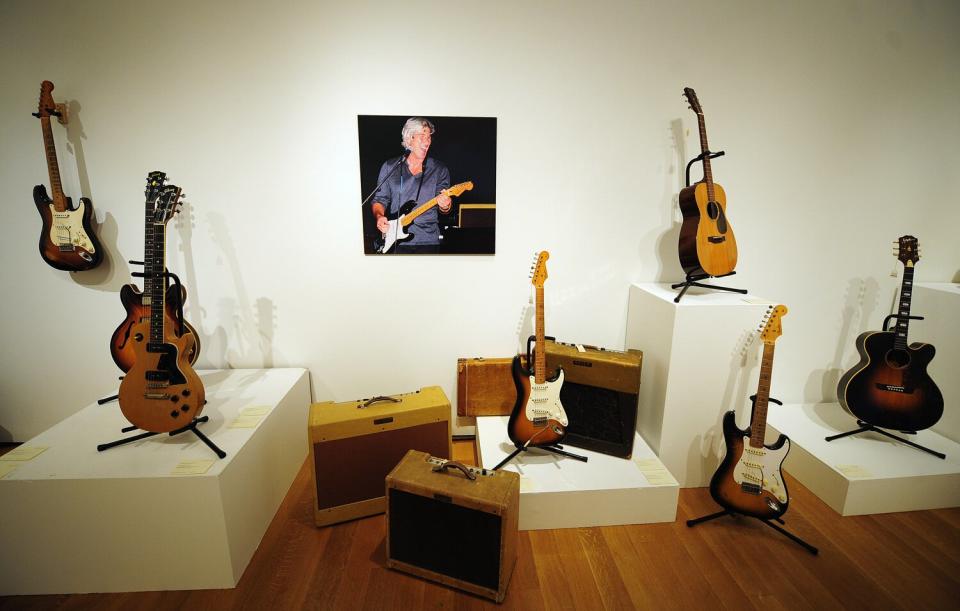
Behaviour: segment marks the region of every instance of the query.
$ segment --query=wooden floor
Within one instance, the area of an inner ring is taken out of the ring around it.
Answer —
[[[816,557],[756,520],[724,518],[689,529],[684,520],[717,511],[706,489],[681,489],[677,522],[662,524],[520,532],[519,560],[502,608],[507,609],[823,609],[957,609],[960,604],[960,509],[940,510],[842,518],[793,479],[787,477],[792,496],[786,526],[821,549]],[[321,529],[313,527],[310,470],[305,462],[238,586],[233,590],[1,597],[0,609],[403,609],[440,609],[497,608],[494,603],[384,568],[384,516],[379,516]],[[473,463],[474,444],[455,442],[455,458]]]

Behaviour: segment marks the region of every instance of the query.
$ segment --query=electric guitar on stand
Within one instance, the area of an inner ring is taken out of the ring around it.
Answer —
[[[418,206],[414,200],[407,201],[395,214],[387,216],[389,226],[386,232],[381,234],[374,242],[374,248],[379,253],[387,253],[399,242],[412,238],[412,233],[406,233],[405,229],[418,217],[438,204],[439,195]],[[473,190],[474,184],[469,181],[449,187],[440,193],[453,197],[461,195],[465,191]]]
[[[136,356],[134,327],[149,318],[154,282],[166,288],[166,279],[144,274],[144,290],[142,294],[135,284],[129,284],[122,286],[120,294],[121,301],[126,311],[126,317],[113,333],[110,343],[111,356],[119,368],[126,373],[132,367]],[[148,174],[145,196],[144,270],[153,269],[155,257],[165,249],[163,245],[156,246],[157,236],[163,237],[163,233],[157,233],[154,228],[158,210],[158,202],[166,180],[166,173],[158,171]],[[186,298],[186,289],[177,283],[164,289],[164,320],[165,330],[177,337],[184,335],[192,335],[195,341],[188,354],[191,365],[195,363],[200,353],[200,345],[199,336],[191,324],[184,320],[182,329],[177,314]]]
[[[726,216],[726,196],[723,188],[713,180],[703,111],[693,88],[685,88],[684,93],[692,110],[697,114],[704,172],[703,180],[680,190],[679,203],[683,217],[678,244],[681,266],[688,277],[697,275],[718,277],[730,274],[736,266],[738,253],[733,231]]]
[[[195,335],[189,334],[178,337],[166,333],[165,287],[162,279],[166,272],[164,257],[166,224],[179,207],[182,189],[169,184],[161,190],[152,224],[154,252],[149,265],[143,266],[146,277],[151,279],[149,291],[149,318],[134,325],[131,334],[135,357],[133,365],[122,380],[119,391],[119,402],[122,413],[133,425],[146,431],[158,433],[174,431],[190,425],[201,412],[205,404],[205,394],[202,382],[191,366],[188,357],[195,344]]]
[[[48,195],[44,185],[35,185],[33,192],[34,201],[42,220],[42,228],[39,240],[39,248],[42,258],[54,268],[66,271],[84,271],[94,268],[103,260],[102,248],[92,229],[94,212],[91,200],[81,197],[76,208],[72,207],[72,200],[63,194],[54,140],[50,120],[51,115],[57,116],[64,124],[65,107],[55,103],[52,97],[53,82],[43,80],[39,99],[38,112],[33,114],[41,120],[43,140],[52,195],[52,200]]]
[[[754,401],[749,429],[738,429],[735,411],[729,411],[724,416],[722,425],[726,448],[726,455],[711,480],[710,493],[716,502],[730,512],[742,514],[765,520],[777,519],[788,509],[789,497],[781,471],[781,466],[790,448],[789,438],[781,434],[775,443],[765,446],[766,422],[775,343],[782,333],[780,320],[787,312],[787,307],[778,305],[767,312],[765,325],[760,336],[764,347],[757,393]]]
[[[557,369],[552,378],[547,378],[544,318],[544,284],[547,277],[546,261],[550,258],[548,251],[542,251],[537,258],[532,276],[532,284],[536,287],[535,348],[532,359],[533,371],[528,371],[523,365],[519,355],[514,357],[512,364],[512,372],[517,392],[517,399],[508,422],[508,436],[517,448],[549,446],[559,443],[565,437],[568,420],[560,400],[560,390],[563,383],[563,369]]]

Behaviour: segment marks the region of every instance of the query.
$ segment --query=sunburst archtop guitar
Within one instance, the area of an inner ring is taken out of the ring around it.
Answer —
[[[680,190],[679,203],[683,217],[678,244],[681,267],[687,275],[723,276],[734,271],[738,255],[735,237],[726,215],[726,197],[724,189],[713,180],[703,111],[695,91],[690,87],[683,89],[690,107],[697,114],[701,148],[703,155],[702,163],[704,172],[703,180]]]
[[[790,449],[789,439],[781,434],[774,444],[765,445],[766,423],[774,353],[774,344],[781,334],[781,319],[787,312],[787,308],[781,304],[766,312],[764,326],[762,330],[763,353],[757,392],[752,411],[749,429],[738,429],[735,411],[729,411],[724,416],[722,425],[726,448],[724,459],[711,479],[710,492],[715,501],[727,510],[765,520],[778,518],[786,512],[789,502],[789,495],[780,469]]]
[[[92,229],[94,212],[91,200],[81,197],[76,208],[72,207],[72,200],[63,193],[50,119],[51,115],[59,116],[63,120],[64,107],[55,103],[52,97],[53,82],[43,81],[40,92],[37,116],[41,121],[43,141],[52,195],[52,200],[44,185],[35,185],[33,192],[34,201],[42,220],[42,228],[39,240],[39,248],[42,258],[54,268],[66,271],[82,271],[91,269],[99,265],[103,258],[102,248]]]
[[[512,372],[517,392],[517,399],[508,422],[508,436],[517,448],[546,446],[558,443],[565,437],[568,420],[560,400],[560,392],[563,382],[563,370],[559,368],[551,378],[547,377],[546,360],[544,310],[544,284],[547,278],[546,262],[550,256],[546,250],[538,254],[532,275],[532,283],[536,289],[535,338],[535,350],[533,356],[533,372],[523,366],[520,355],[513,357]]]

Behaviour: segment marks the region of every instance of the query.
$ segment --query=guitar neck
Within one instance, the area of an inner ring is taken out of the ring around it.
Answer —
[[[535,383],[542,384],[546,381],[545,350],[544,296],[544,290],[543,286],[536,286],[536,295],[535,331],[536,335],[534,361],[534,367]]]
[[[409,225],[415,219],[427,211],[438,203],[438,198],[436,196],[413,210],[404,217],[402,224],[405,226]]]
[[[714,188],[712,173],[711,161],[709,158],[709,149],[705,124],[705,119],[703,113],[697,113],[701,151],[703,155],[702,162],[704,173],[704,181],[707,187],[709,201],[715,201]]]
[[[914,272],[914,267],[912,262],[907,262],[904,266],[904,273],[900,293],[900,301],[897,314],[897,320],[894,343],[895,349],[904,350],[907,348],[907,342],[912,293],[912,288]]]
[[[150,300],[150,342],[158,344],[164,342],[164,315],[165,283],[163,275],[165,268],[165,224],[148,220],[146,228],[144,269],[146,273],[145,278],[145,292],[149,290]]]
[[[764,445],[771,378],[774,353],[774,343],[764,343],[764,348],[761,365],[757,394],[753,409],[750,428],[751,432],[750,447],[759,448]]]
[[[40,118],[42,127],[43,140],[47,165],[51,188],[51,194],[56,211],[62,212],[66,210],[66,204],[61,183],[60,174],[50,120],[48,116],[44,116]]]

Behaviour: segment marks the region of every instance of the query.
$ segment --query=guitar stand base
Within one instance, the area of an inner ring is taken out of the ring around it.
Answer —
[[[688,274],[683,282],[671,285],[672,290],[683,287],[678,296],[674,299],[674,303],[678,303],[691,286],[713,290],[718,290],[747,294],[749,290],[728,287],[704,284],[698,281],[710,278],[723,278],[737,273],[733,271],[719,276],[713,276],[706,274]]]
[[[874,432],[895,440],[937,457],[945,460],[945,454],[936,451],[898,436],[890,433],[859,419],[856,421],[860,428],[835,435],[824,437],[827,442],[845,437],[865,432]],[[915,432],[903,432],[907,434],[915,434]]]
[[[776,530],[814,555],[818,555],[819,551],[818,548],[810,544],[796,535],[788,531],[776,523],[784,524],[783,520],[777,518],[770,520],[759,518],[752,516],[746,516],[757,520]],[[692,527],[704,522],[719,518],[728,515],[735,517],[742,514],[725,509],[719,512],[693,519],[687,521],[687,526]]]
[[[208,421],[208,416],[203,416],[194,420],[185,426],[170,432],[169,436],[173,436],[190,430],[217,455],[221,459],[226,457],[226,453],[217,446],[197,428],[197,425]],[[97,450],[101,452],[117,446],[123,445],[160,434],[157,432],[145,432],[133,436],[98,445]],[[120,430],[124,433],[135,431],[139,427],[131,426]]]
[[[518,447],[509,455],[494,467],[492,471],[498,470],[504,465],[510,461],[520,453],[529,451],[531,449],[537,449],[544,450],[562,456],[583,462],[588,462],[588,457],[581,455],[571,453],[566,451],[560,445],[554,445],[550,446],[524,446]]]

